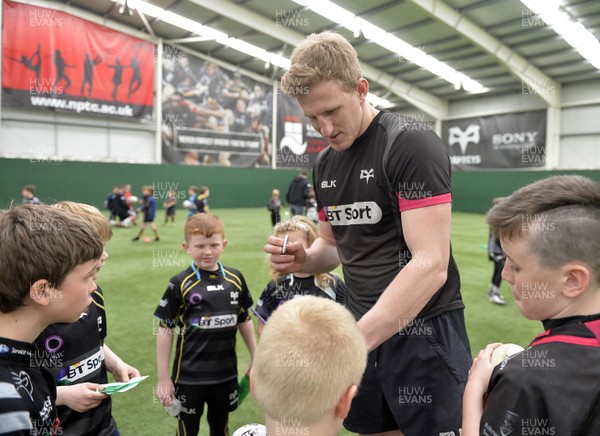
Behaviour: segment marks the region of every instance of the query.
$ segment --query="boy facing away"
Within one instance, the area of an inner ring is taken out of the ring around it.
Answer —
[[[197,435],[205,403],[207,407],[207,417],[211,436],[224,436],[228,434],[228,414],[238,407],[238,385],[237,358],[235,350],[236,334],[238,328],[250,353],[251,363],[254,357],[256,343],[253,324],[249,314],[253,301],[243,276],[238,270],[221,265],[219,259],[228,242],[224,237],[224,225],[219,217],[204,212],[188,217],[184,228],[185,240],[182,248],[193,258],[190,267],[172,278],[154,314],[160,323],[157,339],[157,361],[158,377],[157,396],[163,405],[169,407],[176,399],[181,405],[178,420],[178,434]],[[177,326],[179,330],[173,368],[171,377],[168,370],[174,331]]]
[[[23,205],[0,213],[0,387],[0,434],[17,435],[44,434],[62,434],[55,404],[56,388],[54,378],[48,371],[37,364],[39,356],[33,342],[48,325],[59,322],[76,322],[92,301],[92,294],[96,288],[94,280],[103,250],[102,241],[86,222],[63,211],[43,205]]]
[[[367,363],[367,350],[365,340],[350,312],[341,305],[331,300],[312,296],[303,296],[289,301],[274,312],[264,329],[258,345],[254,365],[250,373],[251,387],[253,393],[264,412],[267,435],[298,434],[309,436],[336,436],[349,410],[352,400],[356,393]]]
[[[140,375],[137,369],[127,364],[104,343],[107,333],[107,325],[103,290],[98,286],[92,295],[92,302],[74,323],[59,323],[48,326],[36,340],[40,363],[49,366],[58,384],[56,403],[63,436],[116,436],[120,434],[115,421],[112,416],[112,405],[111,398],[103,393],[100,385],[108,383],[107,371],[112,373],[116,381],[123,382]],[[112,229],[106,217],[96,208],[86,204],[64,201],[52,206],[84,220],[100,237],[105,246],[112,236]],[[108,256],[105,248],[98,264],[98,269],[103,267]]]
[[[139,241],[147,226],[151,226],[150,227],[155,236],[154,240],[159,242],[159,237],[157,228],[154,222],[156,210],[156,199],[154,196],[154,186],[146,185],[142,187],[142,206],[140,210],[144,215],[143,222],[140,227],[140,229],[136,237],[133,238],[132,241]]]
[[[487,218],[493,232],[500,238],[506,259],[502,277],[509,283],[517,305],[524,318],[542,321],[546,331],[534,338],[528,349],[507,359],[494,368],[490,361],[492,352],[499,344],[489,344],[474,361],[464,395],[462,436],[483,435],[534,434],[561,435],[600,435],[600,256],[600,183],[581,176],[556,176],[539,181],[518,190],[491,210]]]

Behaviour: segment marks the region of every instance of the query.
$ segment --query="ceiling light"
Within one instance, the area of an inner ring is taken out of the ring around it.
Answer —
[[[130,7],[136,9],[140,12],[153,18],[156,18],[166,11],[162,8],[144,1],[136,0],[128,0]]]
[[[479,92],[485,92],[489,90],[475,80],[468,77],[441,61],[366,20],[357,16],[328,0],[293,0],[298,4],[305,7],[339,25],[353,32],[354,36],[358,37],[362,33],[366,39],[396,54],[402,59],[406,59],[427,70],[433,74],[447,81],[456,87],[462,86],[466,90],[464,83],[468,83],[467,88],[475,89]],[[461,78],[466,77],[466,81]]]
[[[600,41],[581,23],[571,18],[569,14],[561,10],[559,0],[520,0],[526,6],[559,35],[570,45],[577,50],[582,57],[590,62],[596,69],[600,69]]]
[[[119,5],[120,5],[119,12],[119,14],[125,15],[133,15],[133,10],[128,4],[128,0],[111,0]]]
[[[384,98],[379,97],[374,94],[369,92],[366,98],[369,103],[375,107],[380,107],[378,108],[386,109],[394,106],[390,101]]]

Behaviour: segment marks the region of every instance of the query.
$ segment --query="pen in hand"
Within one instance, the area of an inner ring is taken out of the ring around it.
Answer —
[[[288,242],[289,237],[287,236],[289,235],[285,235],[283,245],[281,250],[281,254],[285,254],[286,252],[286,246]]]

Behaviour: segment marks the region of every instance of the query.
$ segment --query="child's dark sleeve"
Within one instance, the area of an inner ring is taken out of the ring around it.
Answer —
[[[252,307],[253,303],[252,297],[242,274],[240,273],[239,275],[241,283],[241,289],[239,303],[238,321],[238,325],[250,319],[250,308]]]
[[[480,425],[480,434],[510,434],[505,431],[510,427],[515,435],[530,434],[531,428],[527,423],[534,419],[538,422],[548,422],[548,411],[544,405],[544,400],[541,396],[540,390],[535,387],[537,376],[529,377],[532,369],[528,371],[521,368],[516,368],[516,364],[520,365],[521,358],[515,355],[501,372],[499,366],[495,368],[488,388],[487,397]]]
[[[172,278],[169,283],[165,292],[154,313],[154,317],[160,319],[160,326],[166,328],[172,328],[176,327],[181,314],[181,310],[183,301],[180,290],[180,283],[176,278]]]
[[[264,289],[257,303],[255,310],[258,315],[262,318],[262,321],[266,322],[278,305],[276,295],[276,285],[274,281],[270,281]]]
[[[31,423],[30,413],[24,401],[21,397],[12,383],[2,383],[5,387],[0,395],[0,434],[4,436],[29,436],[37,430],[32,428]]]
[[[347,290],[347,288],[344,282],[338,276],[334,275],[335,282],[333,287],[336,297],[336,302],[341,303],[339,304],[345,305]]]
[[[151,217],[154,218],[156,210],[156,200],[155,198],[151,196],[149,200],[149,212]]]

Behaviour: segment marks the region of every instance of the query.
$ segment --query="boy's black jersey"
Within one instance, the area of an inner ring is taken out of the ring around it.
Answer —
[[[421,124],[403,124],[396,115],[380,112],[361,136],[346,151],[338,152],[329,147],[322,151],[316,160],[313,174],[320,220],[331,223],[348,290],[346,306],[358,319],[376,303],[382,293],[405,265],[414,257],[416,262],[428,262],[425,253],[411,253],[404,238],[400,215],[408,210],[451,202],[451,168],[447,148],[436,134]],[[451,253],[446,283],[436,292],[417,317],[430,318],[450,310],[463,308],[458,270]]]
[[[202,196],[198,196],[194,201],[194,202],[196,209],[196,213],[203,213],[207,212],[208,204],[208,198]]]
[[[255,311],[262,321],[267,321],[273,312],[282,304],[298,296],[308,295],[312,295],[320,297],[329,298],[343,304],[345,303],[346,293],[346,287],[342,280],[334,274],[328,273],[329,283],[327,287],[319,286],[314,276],[303,278],[296,277],[292,274],[285,276],[281,281],[277,282],[271,280],[264,289],[257,303]]]
[[[86,382],[101,384],[108,383],[107,371],[104,357],[103,346],[107,333],[106,317],[102,290],[98,287],[92,295],[92,302],[85,313],[75,323],[60,323],[49,325],[35,341],[38,348],[38,363],[47,367],[52,371],[59,387]],[[69,436],[100,435],[112,435],[117,426],[111,414],[111,400],[110,395],[96,407],[85,412],[80,413],[65,406],[58,406],[58,415],[61,421],[63,435]]]
[[[60,435],[60,425],[55,404],[56,392],[55,382],[49,371],[43,368],[38,368],[36,363],[37,351],[34,345],[23,342],[0,337],[0,434],[13,436],[20,435]]]
[[[155,217],[156,207],[156,198],[152,195],[142,195],[143,203],[141,210],[144,212],[144,222],[150,222],[154,221]]]
[[[535,339],[530,347],[502,362],[493,371],[487,391],[485,407],[480,425],[480,435],[544,435],[595,436],[600,435],[600,340],[600,314],[590,316],[582,316],[544,321],[546,332]]]
[[[160,321],[160,326],[172,329],[177,327],[179,331],[173,368],[172,379],[174,383],[194,385],[207,385],[221,383],[237,378],[237,359],[235,350],[237,325],[250,319],[248,311],[253,303],[252,298],[242,274],[236,269],[224,267],[216,271],[196,270],[191,266],[172,278],[154,314]]]
[[[129,217],[129,206],[126,198],[122,193],[118,193],[112,203],[113,207],[114,213],[118,216],[123,220]]]

